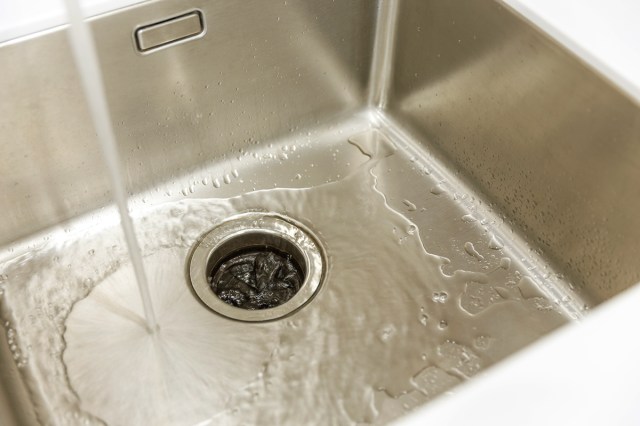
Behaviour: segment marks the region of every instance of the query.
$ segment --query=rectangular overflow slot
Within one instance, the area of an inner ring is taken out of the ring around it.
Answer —
[[[134,35],[136,46],[141,53],[147,53],[201,36],[205,30],[203,15],[200,11],[193,11],[136,29]]]

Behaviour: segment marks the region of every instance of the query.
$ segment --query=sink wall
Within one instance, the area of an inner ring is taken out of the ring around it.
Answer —
[[[400,2],[388,105],[389,111],[456,166],[473,186],[488,197],[508,221],[528,235],[530,242],[541,249],[591,301],[597,303],[607,299],[640,280],[640,266],[636,260],[640,245],[640,135],[640,109],[631,100],[552,40],[497,2],[479,2],[471,0],[435,1],[406,0]]]
[[[166,0],[144,4],[96,18],[92,23],[114,125],[126,171],[129,190],[134,192],[160,184],[201,165],[211,163],[284,134],[297,132],[341,114],[351,114],[365,103],[372,54],[377,4],[362,0],[345,2],[292,0],[261,9],[259,0],[236,2],[176,1]],[[0,130],[4,141],[0,163],[3,174],[0,187],[10,208],[0,226],[0,246],[108,203],[110,199],[107,179],[64,29],[43,36],[0,44],[4,78],[0,86]],[[143,56],[135,51],[131,32],[139,25],[156,22],[194,8],[203,11],[208,31],[201,39]]]

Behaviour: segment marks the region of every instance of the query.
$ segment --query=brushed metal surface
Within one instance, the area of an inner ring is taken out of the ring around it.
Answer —
[[[394,74],[389,93],[389,111],[431,144],[498,208],[506,214],[506,218],[528,235],[532,244],[539,247],[595,303],[605,300],[640,280],[640,268],[636,254],[640,249],[640,154],[640,114],[639,107],[578,60],[497,2],[459,0],[447,2],[410,0],[401,2],[395,48]]]
[[[144,26],[135,30],[134,35],[137,47],[141,52],[146,53],[164,47],[189,40],[193,40],[197,36],[201,35],[205,32],[205,27],[202,15],[199,11],[194,11],[156,23]]]
[[[205,163],[233,157],[241,150],[265,144],[275,138],[362,108],[369,76],[376,11],[375,5],[363,0],[347,2],[293,0],[268,6],[262,1],[227,2],[161,0],[142,4],[91,20],[116,131],[131,193],[171,180]],[[64,29],[42,36],[0,45],[3,81],[0,85],[0,127],[3,143],[3,155],[0,159],[0,190],[11,210],[0,224],[0,244],[6,244],[109,203],[108,184],[90,120],[69,49]],[[132,32],[140,25],[182,14],[187,9],[199,9],[210,26],[202,39],[141,56],[132,41]]]
[[[134,212],[144,212],[151,205],[188,198],[229,197],[260,189],[313,187],[345,178],[368,159],[346,140],[375,128],[399,149],[377,173],[376,189],[385,195],[385,202],[420,228],[425,249],[449,259],[442,273],[491,271],[491,282],[500,292],[464,297],[498,299],[536,293],[557,301],[558,318],[516,316],[516,310],[486,320],[503,339],[483,355],[483,369],[640,280],[637,256],[640,246],[640,108],[585,65],[498,2],[418,0],[348,1],[195,1],[158,0],[99,17],[92,21],[106,86]],[[82,238],[84,230],[108,223],[116,233],[117,219],[110,208],[108,184],[63,28],[43,35],[0,45],[3,79],[0,83],[0,192],[7,207],[0,223],[1,261],[19,258],[50,242]],[[36,424],[36,411],[47,424],[48,401],[32,382],[22,381],[6,339],[1,340],[0,424]],[[208,30],[197,42],[173,45],[141,56],[131,38],[136,28],[196,9],[202,11]],[[424,391],[395,398],[375,421],[383,423],[428,400]],[[473,247],[487,247],[490,232],[500,236],[506,247],[482,256]],[[518,284],[526,276],[532,282],[524,291]],[[466,333],[460,325],[450,324],[452,332]],[[508,254],[510,266],[504,269],[502,253]],[[2,301],[3,315],[11,311]]]

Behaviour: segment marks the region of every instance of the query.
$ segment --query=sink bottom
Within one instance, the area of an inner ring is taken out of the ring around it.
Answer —
[[[160,332],[152,336],[145,330],[142,306],[114,210],[102,210],[15,246],[1,267],[9,285],[3,285],[2,308],[11,348],[41,418],[57,424],[102,421],[112,424],[280,423],[385,423],[449,389],[566,322],[580,317],[585,304],[566,282],[476,194],[389,118],[366,110],[360,114],[290,139],[277,141],[255,152],[243,152],[155,188],[132,199],[131,208],[144,256]],[[326,269],[322,287],[304,308],[276,321],[257,323],[232,321],[201,304],[191,289],[186,272],[191,247],[211,228],[231,216],[248,212],[269,212],[293,218],[312,231],[326,251]]]

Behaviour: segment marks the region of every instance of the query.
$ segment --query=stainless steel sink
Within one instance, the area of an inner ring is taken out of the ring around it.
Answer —
[[[139,325],[142,312],[102,160],[64,28],[0,44],[1,189],[7,208],[0,223],[1,313],[5,331],[0,350],[0,419],[2,424],[384,424],[448,391],[567,322],[575,321],[640,280],[636,253],[640,247],[640,109],[630,98],[500,2],[415,0],[240,2],[159,0],[101,15],[91,21],[137,229],[160,324],[159,341],[149,337]],[[193,248],[211,229],[234,215],[256,211],[289,217],[314,234],[326,261],[320,290],[290,316],[266,322],[235,321],[207,309],[192,290],[188,270]],[[187,20],[190,27],[157,27]]]

